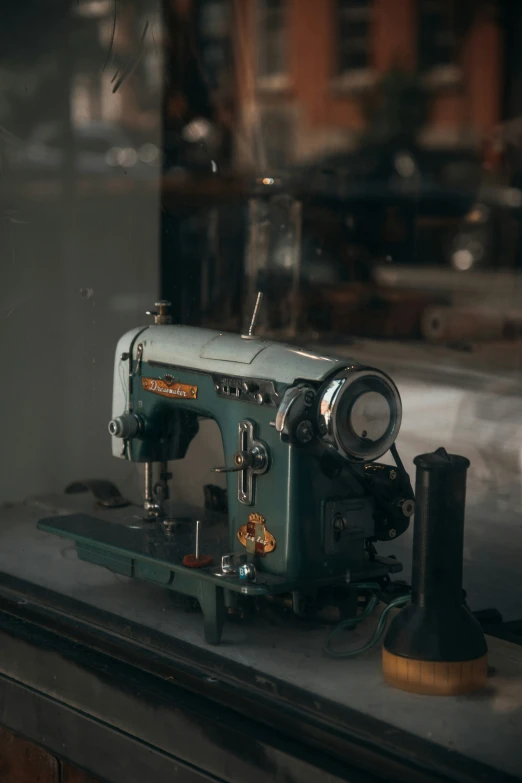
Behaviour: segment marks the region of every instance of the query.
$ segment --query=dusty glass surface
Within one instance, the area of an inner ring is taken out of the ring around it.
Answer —
[[[0,292],[0,354],[3,360],[0,502],[11,505],[33,497],[60,495],[71,482],[95,478],[113,481],[125,497],[143,503],[143,465],[113,457],[107,425],[112,416],[113,364],[117,341],[127,331],[152,321],[145,313],[160,298],[171,301],[173,322],[238,333],[247,331],[258,290],[265,292],[257,327],[260,336],[377,367],[394,377],[404,406],[397,446],[413,481],[413,456],[441,447],[469,458],[464,582],[472,609],[497,608],[506,621],[520,619],[522,588],[519,572],[522,502],[522,245],[521,66],[522,2],[421,0],[73,0],[67,5],[40,1],[5,7],[0,30],[0,144],[2,207],[0,242],[4,283]],[[204,484],[225,488],[225,475],[210,472],[225,460],[219,431],[213,420],[204,420],[184,459],[173,462],[170,500],[202,505]],[[399,556],[409,570],[411,530],[381,550]]]

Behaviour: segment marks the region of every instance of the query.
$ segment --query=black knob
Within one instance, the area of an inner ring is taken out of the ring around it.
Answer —
[[[142,432],[143,426],[142,420],[137,416],[133,414],[123,414],[123,415],[115,418],[110,421],[108,426],[109,432],[113,437],[117,437],[123,439],[129,439],[133,438]]]

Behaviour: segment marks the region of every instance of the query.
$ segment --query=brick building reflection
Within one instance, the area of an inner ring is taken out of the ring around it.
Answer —
[[[250,141],[250,151],[261,165],[265,154],[268,164],[313,157],[328,151],[353,148],[360,140],[365,128],[364,99],[383,75],[393,69],[400,69],[415,75],[420,87],[424,88],[429,106],[419,141],[428,146],[478,148],[500,119],[502,91],[502,40],[498,16],[487,3],[477,3],[467,12],[462,10],[467,4],[452,3],[447,0],[235,0],[235,46],[238,100],[243,128]]]

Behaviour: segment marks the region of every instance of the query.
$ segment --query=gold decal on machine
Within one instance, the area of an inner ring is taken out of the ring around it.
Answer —
[[[197,399],[197,395],[198,387],[191,385],[179,383],[170,376],[165,376],[165,379],[142,378],[142,388],[147,391],[169,398]]]
[[[249,515],[248,523],[240,527],[237,534],[239,541],[246,549],[250,554],[262,556],[274,550],[276,545],[276,541],[274,537],[266,528],[265,519],[261,514],[253,513]]]

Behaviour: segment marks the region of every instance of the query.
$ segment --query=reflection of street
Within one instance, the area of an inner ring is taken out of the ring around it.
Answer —
[[[75,173],[79,176],[90,177],[116,177],[144,180],[157,180],[161,157],[159,146],[150,142],[142,144],[136,149],[133,145],[131,138],[122,128],[110,123],[91,122],[73,130],[74,149],[73,164]],[[13,148],[6,148],[7,161],[12,172],[30,178],[46,176],[60,177],[66,160],[61,128],[58,123],[45,123],[36,127],[28,141]]]
[[[470,487],[478,500],[486,502],[490,497],[495,505],[498,513],[513,511],[520,513],[522,509],[521,500],[522,410],[522,391],[521,384],[499,379],[492,378],[486,380],[484,386],[471,394],[466,394],[461,400],[453,435],[455,442],[472,445],[476,453],[475,459],[477,467],[470,477],[476,483]]]
[[[522,578],[520,574],[520,534],[522,527],[522,371],[507,377],[449,367],[440,360],[430,362],[429,348],[424,349],[424,367],[411,359],[417,353],[413,350],[408,363],[408,348],[400,346],[400,360],[393,356],[394,344],[375,343],[349,347],[341,352],[390,372],[398,386],[403,401],[403,419],[397,446],[404,463],[414,480],[413,458],[420,453],[431,451],[442,445],[450,452],[464,455],[472,461],[468,472],[464,562],[464,585],[473,609],[497,607],[506,619],[519,619],[522,611]],[[405,578],[410,579],[411,530],[393,544],[379,545],[379,551],[397,555],[405,564]],[[520,344],[515,349],[520,363]]]
[[[17,180],[9,190],[11,203],[17,205],[16,222],[4,221],[0,244],[6,283],[0,292],[0,317],[4,326],[0,333],[0,352],[12,370],[12,381],[4,389],[4,404],[11,414],[4,419],[1,458],[3,465],[24,464],[24,470],[4,470],[0,482],[1,502],[21,499],[37,493],[61,492],[68,482],[83,476],[98,475],[110,477],[127,493],[138,485],[133,469],[125,471],[111,456],[106,442],[106,420],[110,417],[113,347],[120,333],[145,320],[144,311],[154,302],[156,289],[158,186],[128,188],[119,194],[109,193],[103,182],[85,179],[86,188],[92,186],[92,192],[67,201],[46,189],[40,198],[29,198],[29,189]],[[30,402],[30,395],[37,388],[38,406]],[[132,480],[127,488],[123,482],[129,475]]]
[[[472,463],[468,476],[468,498],[470,506],[487,504],[494,514],[521,511],[522,395],[522,383],[507,383],[503,390],[487,388],[496,385],[486,380],[484,388],[462,388],[457,380],[454,385],[447,385],[447,379],[439,385],[423,380],[420,372],[420,380],[412,380],[395,375],[403,398],[404,414],[401,436],[402,449],[408,451],[407,458],[413,458],[419,449],[429,450],[443,444],[448,450],[466,455]]]

